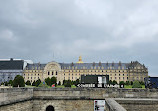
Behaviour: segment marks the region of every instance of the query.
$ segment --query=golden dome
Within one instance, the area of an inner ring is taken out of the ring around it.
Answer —
[[[83,57],[79,56],[79,61],[76,63],[83,63],[82,58]]]

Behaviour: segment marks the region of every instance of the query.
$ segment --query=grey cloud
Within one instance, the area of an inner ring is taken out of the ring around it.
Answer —
[[[101,61],[103,62],[112,61],[116,62],[120,61],[125,62],[129,62],[132,60],[137,60],[143,63],[149,67],[149,75],[156,76],[158,48],[157,44],[158,40],[157,38],[158,32],[157,30],[158,26],[158,19],[157,10],[158,0],[147,1],[149,0],[134,0],[130,1],[124,0],[115,1],[95,0],[43,0],[15,0],[13,1],[7,0],[3,1],[0,1],[0,58],[8,58],[12,57],[15,58],[30,59],[36,62],[41,62],[45,63],[54,60],[60,62],[76,62],[79,55],[82,55],[85,62],[97,62]],[[53,59],[53,54],[55,56]]]

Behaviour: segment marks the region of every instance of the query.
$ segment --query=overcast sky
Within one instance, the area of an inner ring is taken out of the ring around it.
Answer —
[[[153,76],[157,76],[158,68],[158,0],[90,0],[1,0],[0,3],[0,58],[3,59],[10,58],[23,59],[27,60],[28,59],[32,60],[36,62],[46,63],[51,61],[64,62],[78,62],[78,56],[81,55],[84,62],[112,62],[116,62],[120,61],[125,62],[135,61],[136,60],[145,65],[149,68],[149,75]]]

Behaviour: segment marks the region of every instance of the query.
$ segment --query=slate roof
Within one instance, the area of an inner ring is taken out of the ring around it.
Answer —
[[[15,60],[12,59],[8,60],[1,60],[0,63],[0,70],[23,70],[24,61],[22,60]]]
[[[118,63],[83,63],[77,64],[79,63],[73,63],[73,66],[72,63],[58,63],[60,64],[62,69],[70,69],[68,68],[72,69],[72,65],[74,68],[77,67],[77,69],[84,69],[82,68],[87,69],[95,68],[95,66],[97,70],[99,66],[101,70],[102,68],[105,69],[110,69],[108,68],[112,67],[112,69],[118,69],[120,66],[120,69],[124,68],[122,69],[127,69],[129,64],[130,63],[121,63],[121,65]]]
[[[134,68],[134,66],[139,66],[137,65],[142,66],[145,68],[145,66],[136,61],[135,62],[129,63],[119,63],[121,62],[117,63],[59,63],[61,67],[61,69],[73,69],[71,68],[76,69],[94,69],[94,68],[98,69],[98,68],[107,70],[108,69],[112,68],[114,70],[121,69],[125,69]],[[43,68],[47,65],[45,64],[36,63],[32,64],[27,64],[27,67],[26,68],[30,70],[33,69],[37,68],[38,69],[45,69]]]
[[[43,70],[46,65],[46,64],[35,63],[33,64],[27,64],[26,69],[32,70],[30,69],[37,69],[35,68],[39,69],[42,69]]]
[[[146,68],[145,66],[136,61],[129,63],[119,63],[121,62],[117,63],[79,63],[81,64],[77,63],[59,63],[61,67],[61,69],[96,69],[94,68],[99,69],[99,68],[102,69],[106,69],[104,70],[111,69],[115,70],[120,69],[131,69],[135,67],[136,66],[140,66]],[[45,69],[43,68],[47,65],[45,64],[35,63],[33,64],[27,64],[27,67],[26,68],[30,70],[33,69],[37,69],[35,68],[40,69]]]

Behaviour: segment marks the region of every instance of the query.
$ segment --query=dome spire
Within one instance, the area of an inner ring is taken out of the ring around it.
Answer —
[[[79,61],[76,63],[83,63],[82,58],[83,57],[79,56]]]

